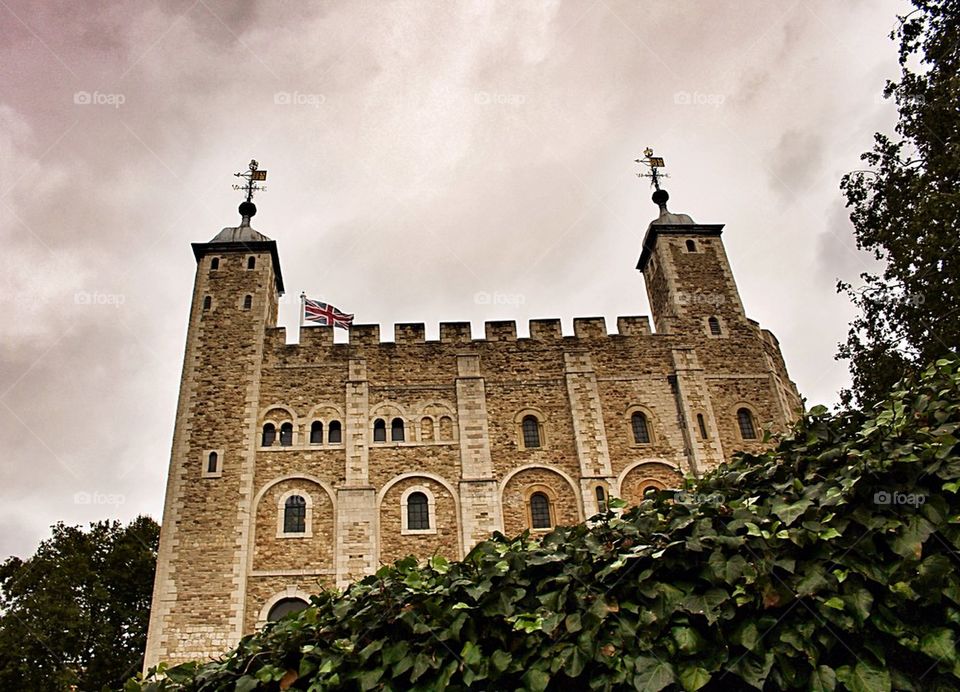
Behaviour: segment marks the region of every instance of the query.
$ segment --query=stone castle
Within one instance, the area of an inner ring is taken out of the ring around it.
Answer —
[[[486,322],[484,338],[474,338],[469,323],[441,323],[438,341],[426,341],[424,324],[396,324],[393,341],[382,341],[378,325],[352,325],[347,344],[334,343],[332,327],[301,327],[299,344],[287,344],[285,329],[277,326],[278,301],[284,290],[277,243],[251,228],[252,202],[241,204],[242,222],[193,247],[197,265],[166,495],[145,665],[206,659],[226,651],[259,624],[299,608],[319,586],[343,586],[405,555],[460,557],[496,530],[510,535],[581,522],[598,512],[612,495],[636,503],[648,487],[677,487],[683,475],[699,475],[739,451],[763,448],[763,428],[782,429],[800,412],[800,396],[789,378],[775,337],[746,316],[721,240],[722,224],[696,224],[689,216],[668,212],[666,191],[653,193],[661,213],[647,228],[637,266],[644,278],[656,332],[647,317],[617,317],[617,334],[609,334],[603,318],[575,318],[573,336],[562,336],[559,319],[530,320],[528,338],[518,338],[515,322]]]

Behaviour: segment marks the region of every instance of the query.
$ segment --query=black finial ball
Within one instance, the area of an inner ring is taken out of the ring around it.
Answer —
[[[256,214],[257,210],[255,204],[249,201],[245,201],[239,205],[238,211],[242,217],[252,217]]]
[[[658,189],[653,193],[652,197],[652,201],[659,206],[665,205],[669,198],[669,195],[667,191],[662,189]]]

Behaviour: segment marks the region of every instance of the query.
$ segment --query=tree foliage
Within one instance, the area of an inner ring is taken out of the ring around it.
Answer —
[[[913,0],[914,11],[902,18],[890,38],[899,39],[900,80],[886,84],[884,96],[895,100],[899,114],[895,138],[877,132],[872,150],[861,156],[870,169],[845,175],[841,183],[851,214],[857,244],[884,264],[882,274],[862,273],[860,287],[840,281],[837,288],[850,296],[859,311],[837,356],[850,361],[853,385],[843,398],[848,405],[854,397],[865,405],[884,399],[898,379],[956,348],[960,338],[960,107],[960,4],[957,0]]]
[[[871,415],[812,409],[769,453],[738,456],[680,494],[661,490],[621,516],[612,511],[586,525],[558,529],[538,541],[525,534],[511,540],[500,535],[475,547],[461,563],[434,557],[421,566],[411,557],[356,583],[343,593],[328,591],[314,597],[312,606],[243,639],[234,651],[217,661],[166,668],[127,683],[126,692],[165,692],[279,690],[595,689],[690,690],[954,690],[960,687],[960,575],[957,552],[960,547],[960,358],[938,360],[919,380],[898,391]]]
[[[53,536],[41,543],[35,555],[24,561],[13,556],[0,565],[0,690],[63,690],[75,685],[82,690],[116,689],[142,665],[156,557],[159,526],[149,517],[139,517],[128,525],[105,521],[92,524],[88,530],[59,523],[53,527]]]

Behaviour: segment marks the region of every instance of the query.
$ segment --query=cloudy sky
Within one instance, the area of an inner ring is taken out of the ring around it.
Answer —
[[[834,284],[871,267],[868,258],[856,250],[838,184],[879,130],[890,131],[896,110],[877,96],[897,71],[895,46],[887,37],[904,5],[896,2],[652,2],[648,0],[570,0],[566,2],[248,2],[196,0],[37,3],[30,0],[0,0],[0,302],[0,430],[6,443],[0,459],[0,556],[30,553],[55,520],[73,523],[145,513],[160,518],[195,264],[189,246],[238,221],[232,175],[255,156],[270,175],[254,226],[278,242],[288,294],[280,316],[295,341],[299,292],[334,302],[365,323],[426,322],[428,338],[436,338],[440,320],[472,320],[478,336],[484,319],[517,319],[522,336],[529,318],[560,317],[568,334],[574,317],[604,315],[612,331],[617,315],[649,314],[642,279],[635,267],[643,231],[656,210],[632,162],[646,145],[667,159],[672,208],[704,223],[727,223],[724,239],[748,314],[778,335],[792,376],[810,403],[834,403],[848,376],[833,356],[852,312]]]

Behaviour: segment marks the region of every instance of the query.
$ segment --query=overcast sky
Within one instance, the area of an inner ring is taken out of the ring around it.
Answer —
[[[613,332],[617,315],[650,314],[641,276],[635,269],[643,232],[657,211],[632,162],[647,145],[667,160],[672,209],[703,223],[726,223],[724,240],[748,315],[777,334],[791,375],[808,402],[833,404],[848,375],[833,356],[853,313],[834,285],[870,267],[869,258],[856,250],[838,182],[879,130],[892,131],[895,107],[879,98],[885,79],[897,76],[896,46],[887,38],[902,2],[651,2],[647,1],[326,3],[199,0],[59,3],[5,0],[0,3],[0,299],[3,311],[0,359],[0,555],[28,555],[57,519],[72,523],[147,513],[160,520],[195,264],[189,246],[239,222],[233,175],[255,157],[270,174],[253,226],[278,242],[287,292],[280,319],[295,341],[299,292],[331,302],[390,336],[394,322],[425,322],[428,338],[437,338],[439,321],[471,320],[479,337],[484,319],[516,319],[522,336],[529,318],[560,317],[568,334],[574,317],[603,315]]]

